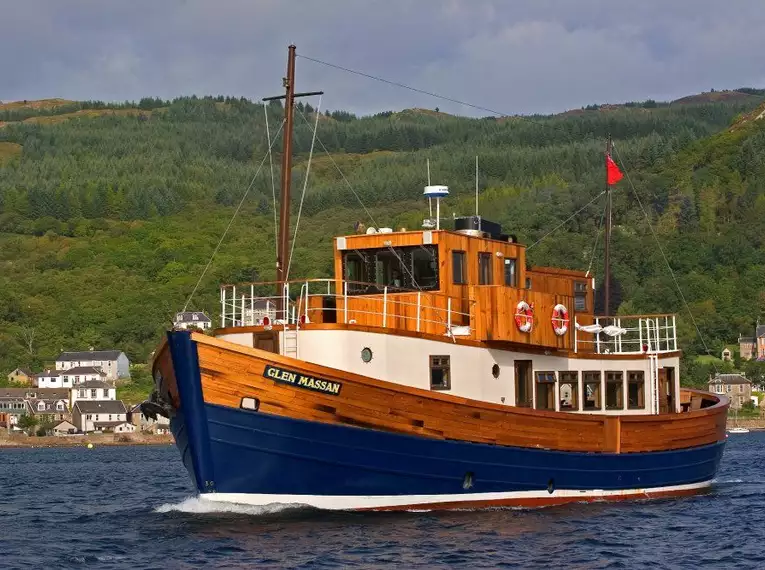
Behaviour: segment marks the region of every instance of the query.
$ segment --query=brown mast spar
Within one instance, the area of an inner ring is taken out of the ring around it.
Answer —
[[[277,296],[279,300],[279,311],[285,311],[284,318],[286,319],[286,307],[281,306],[284,284],[287,278],[287,268],[289,252],[289,232],[290,200],[294,106],[294,102],[296,98],[323,94],[323,91],[295,93],[295,71],[296,45],[290,45],[288,49],[287,75],[283,80],[285,95],[262,98],[262,102],[284,99],[284,115],[283,146],[280,200],[280,218],[278,232],[278,251],[276,263],[277,273]]]
[[[612,151],[612,141],[609,133],[606,146],[604,162],[606,173],[606,214],[605,237],[605,244],[604,261],[605,265],[604,276],[604,317],[610,317],[610,283],[611,279],[610,250],[612,207],[612,201],[610,184],[608,170],[608,161]]]

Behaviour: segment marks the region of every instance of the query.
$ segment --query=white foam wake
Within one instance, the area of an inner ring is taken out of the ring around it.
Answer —
[[[220,502],[207,500],[201,497],[193,496],[185,499],[179,503],[167,503],[155,508],[154,513],[164,513],[177,512],[193,514],[204,514],[229,513],[251,515],[262,515],[275,513],[290,509],[301,508],[305,508],[305,505],[291,504],[274,504],[259,506]]]

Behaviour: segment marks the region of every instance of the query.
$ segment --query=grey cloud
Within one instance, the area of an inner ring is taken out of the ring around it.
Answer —
[[[117,100],[136,99],[148,95],[170,97],[185,94],[224,94],[256,98],[280,91],[287,45],[293,41],[304,54],[508,113],[554,112],[595,102],[673,98],[704,90],[747,85],[765,86],[765,16],[760,0],[722,2],[706,0],[621,2],[614,0],[408,0],[134,0],[127,2],[99,0],[26,0],[3,12],[4,31],[0,38],[0,100],[52,97]],[[304,61],[298,60],[299,89],[325,89],[324,107],[348,109],[362,113],[416,106],[473,114],[471,110]]]

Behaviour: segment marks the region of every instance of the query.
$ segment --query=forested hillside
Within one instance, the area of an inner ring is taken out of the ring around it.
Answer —
[[[353,222],[418,228],[426,208],[421,196],[429,158],[433,182],[448,184],[452,192],[444,210],[462,215],[473,211],[475,155],[480,157],[480,211],[532,245],[603,191],[603,141],[613,135],[617,157],[638,192],[710,349],[714,352],[743,332],[750,333],[755,320],[765,309],[765,157],[765,122],[748,115],[763,102],[762,92],[751,90],[729,96],[696,98],[671,104],[649,102],[599,107],[553,116],[469,119],[421,109],[358,118],[342,111],[321,114],[317,133],[330,156],[317,144],[293,262],[292,276],[320,277],[330,275],[332,236],[352,232]],[[19,365],[38,367],[64,349],[120,347],[138,362],[146,359],[176,310],[182,307],[268,149],[263,106],[243,99],[190,97],[169,101],[149,99],[113,107],[97,102],[52,101],[47,103],[0,105],[0,373]],[[625,179],[615,189],[614,271],[623,312],[677,311],[682,317],[683,346],[691,355],[704,351],[629,182]],[[267,161],[191,305],[217,315],[218,282],[274,277],[274,225],[270,169]],[[602,198],[529,250],[531,263],[588,268],[603,209]],[[315,111],[301,104],[296,133],[295,213],[303,183]],[[281,107],[267,107],[272,137],[281,124]],[[601,255],[596,252],[593,270],[601,276]],[[274,153],[275,171],[281,155]]]

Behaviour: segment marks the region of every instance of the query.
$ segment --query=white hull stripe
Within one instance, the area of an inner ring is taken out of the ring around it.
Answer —
[[[204,493],[199,496],[210,501],[248,505],[263,506],[276,504],[289,505],[301,505],[330,510],[341,510],[425,507],[432,505],[446,506],[450,503],[457,505],[464,503],[485,503],[487,507],[497,503],[511,504],[517,501],[518,504],[530,503],[551,504],[575,501],[589,501],[615,499],[642,498],[660,495],[685,494],[711,486],[712,480],[704,482],[671,486],[620,490],[555,490],[552,494],[545,491],[528,491],[434,495],[347,496],[291,495],[234,493]]]

